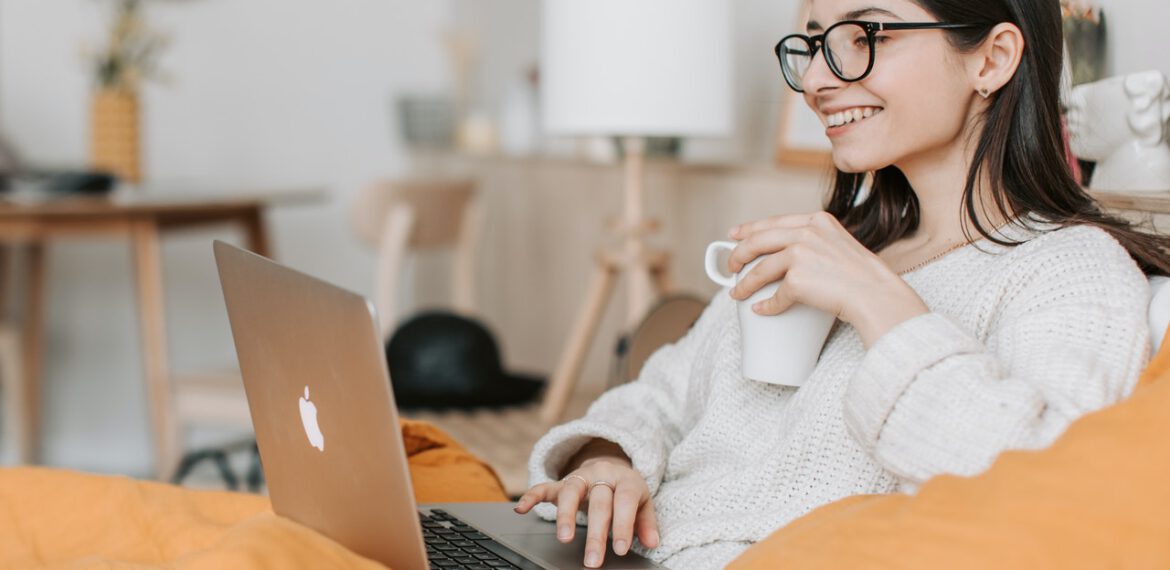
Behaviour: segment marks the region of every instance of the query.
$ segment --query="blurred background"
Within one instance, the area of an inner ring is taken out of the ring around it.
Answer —
[[[597,248],[610,242],[604,223],[622,210],[623,171],[620,154],[610,136],[549,136],[540,126],[541,1],[537,0],[337,0],[157,0],[140,2],[135,20],[162,38],[154,48],[157,73],[141,79],[137,92],[141,185],[159,193],[194,187],[230,193],[235,189],[313,189],[314,197],[264,209],[275,259],[365,295],[375,295],[377,248],[360,238],[351,211],[363,192],[380,181],[459,177],[475,181],[484,215],[475,258],[476,315],[494,331],[506,368],[552,375],[586,294]],[[828,172],[817,127],[801,130],[800,100],[788,96],[771,48],[798,25],[799,3],[779,0],[729,0],[731,129],[724,136],[691,138],[650,146],[644,179],[647,213],[662,222],[651,242],[669,253],[675,288],[706,298],[717,290],[700,268],[703,247],[738,222],[775,214],[819,210]],[[152,477],[154,458],[136,310],[133,253],[122,238],[55,240],[47,250],[40,459],[45,465]],[[81,168],[91,163],[95,82],[94,57],[110,39],[120,3],[113,0],[0,0],[0,135],[25,163],[45,168]],[[212,227],[167,234],[160,244],[169,367],[174,371],[236,368],[235,353],[210,248],[211,238],[243,243],[238,229]],[[1101,5],[1108,18],[1100,73],[1107,76],[1152,68],[1170,75],[1170,41],[1164,29],[1170,10],[1166,0],[1130,0]],[[400,315],[448,302],[450,253],[407,258],[393,299]],[[586,402],[605,386],[626,315],[616,306],[604,312],[573,397]],[[182,429],[182,446],[189,450],[246,435],[247,429],[209,426]],[[8,302],[15,319],[21,316],[23,292],[17,270]],[[627,285],[619,281],[615,306]]]

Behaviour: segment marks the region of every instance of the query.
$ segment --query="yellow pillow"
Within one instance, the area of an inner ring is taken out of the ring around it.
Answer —
[[[1170,568],[1170,350],[1164,345],[1145,371],[1134,394],[1126,401],[1083,417],[1047,450],[1005,452],[987,472],[975,477],[942,476],[928,481],[916,495],[855,496],[824,506],[782,528],[741,555],[729,569],[779,568],[788,569],[817,568],[981,569]]]

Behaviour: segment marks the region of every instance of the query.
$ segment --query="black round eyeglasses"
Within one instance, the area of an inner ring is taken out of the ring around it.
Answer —
[[[877,38],[876,34],[883,31],[935,29],[958,29],[978,27],[982,24],[963,24],[932,22],[914,23],[894,23],[846,20],[832,25],[822,34],[812,36],[793,34],[786,36],[777,43],[774,49],[786,82],[794,91],[803,92],[803,80],[818,51],[822,52],[830,70],[842,81],[851,82],[860,81],[870,74],[874,66]]]

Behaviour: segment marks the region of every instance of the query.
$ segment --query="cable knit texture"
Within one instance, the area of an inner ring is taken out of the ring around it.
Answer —
[[[1117,401],[1130,392],[1149,356],[1148,282],[1128,253],[1107,233],[1090,225],[1059,228],[1032,220],[1027,227],[1012,224],[1000,236],[1023,244],[1011,248],[982,239],[904,276],[932,311],[898,324],[866,351],[854,327],[837,321],[808,382],[798,390],[744,379],[740,373],[740,331],[734,303],[726,290],[719,292],[690,332],[677,343],[663,347],[648,360],[638,380],[605,393],[582,418],[554,428],[536,444],[530,463],[532,485],[556,479],[569,458],[593,437],[618,442],[650,486],[661,530],[661,544],[653,550],[634,548],[668,567],[687,570],[722,567],[753,543],[814,508],[850,495],[914,491],[924,480],[941,473],[972,475],[983,471],[1007,448],[1045,448],[1077,417]],[[555,506],[542,503],[536,512],[549,520],[555,516]]]

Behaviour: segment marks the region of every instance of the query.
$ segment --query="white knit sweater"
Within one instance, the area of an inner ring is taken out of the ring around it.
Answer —
[[[740,332],[733,299],[721,290],[686,337],[650,357],[637,381],[610,390],[594,403],[584,418],[554,428],[536,444],[529,464],[532,485],[554,479],[570,457],[593,437],[619,443],[649,484],[660,525],[661,544],[653,550],[634,548],[668,567],[686,570],[722,567],[753,543],[818,506],[850,495],[914,491],[924,480],[941,473],[972,475],[983,471],[1006,448],[1045,448],[1077,417],[1127,396],[1148,359],[1148,281],[1121,245],[1102,230],[1087,225],[1058,229],[1033,223],[1033,229],[1010,225],[1001,236],[1026,243],[1010,249],[983,239],[903,276],[932,310],[892,328],[867,351],[854,327],[837,321],[808,383],[797,390],[744,379],[740,373]],[[551,520],[555,506],[542,503],[536,513]]]

